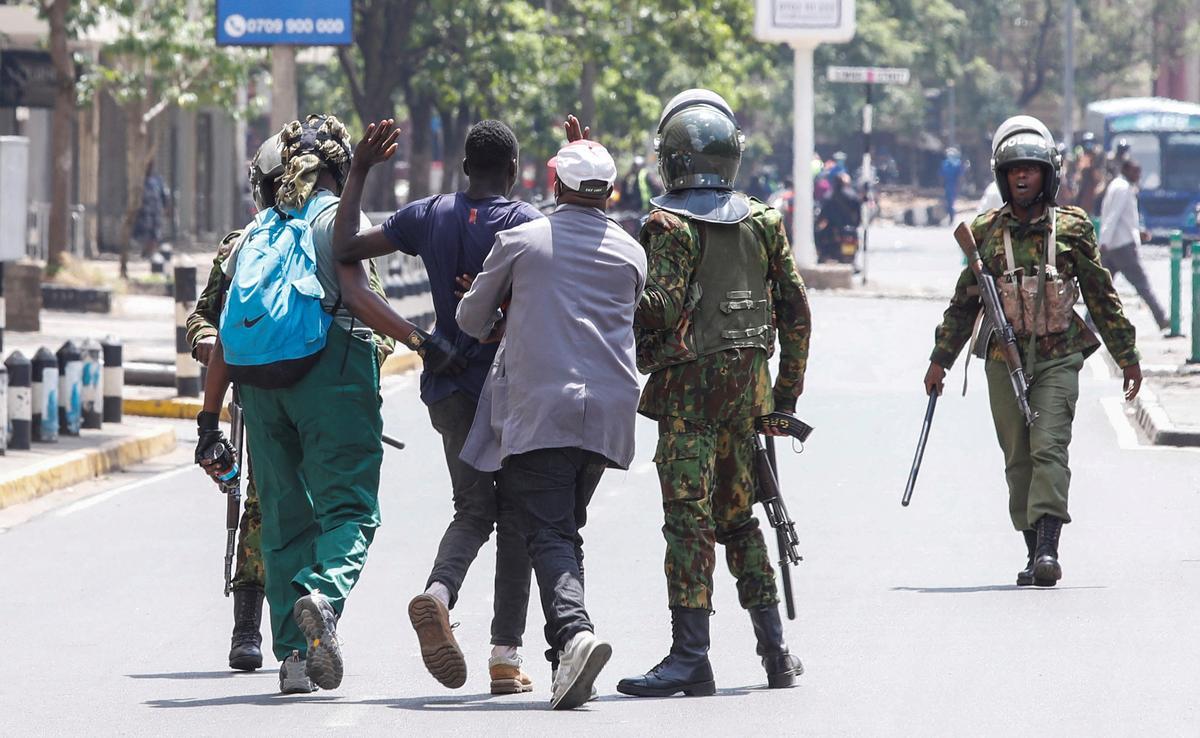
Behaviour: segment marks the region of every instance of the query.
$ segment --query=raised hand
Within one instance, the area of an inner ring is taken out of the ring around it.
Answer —
[[[354,151],[352,159],[352,167],[364,171],[368,170],[373,166],[388,160],[393,156],[397,148],[397,142],[400,130],[395,124],[394,119],[385,119],[368,126],[362,138]]]
[[[579,120],[573,114],[568,114],[564,126],[568,142],[572,142],[580,140],[587,140],[590,136],[590,127],[583,127]]]

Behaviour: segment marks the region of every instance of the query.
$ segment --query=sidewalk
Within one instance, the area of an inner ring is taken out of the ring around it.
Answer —
[[[171,425],[138,418],[127,418],[121,423],[108,423],[100,430],[84,430],[76,437],[60,436],[57,443],[34,443],[32,449],[27,451],[8,450],[0,459],[0,508],[25,502],[47,493],[73,485],[138,463],[173,450],[176,445],[176,429]]]
[[[1200,364],[1188,364],[1192,349],[1189,284],[1182,285],[1182,332],[1189,335],[1166,339],[1156,328],[1148,310],[1143,306],[1129,311],[1137,329],[1139,349],[1142,353],[1143,387],[1134,404],[1138,423],[1150,441],[1157,445],[1184,446],[1200,446]],[[1139,305],[1138,297],[1123,295],[1126,304]],[[1110,362],[1117,377],[1121,372]],[[1169,293],[1160,293],[1160,298],[1169,298]]]

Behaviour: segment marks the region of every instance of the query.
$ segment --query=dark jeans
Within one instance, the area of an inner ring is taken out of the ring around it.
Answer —
[[[478,471],[458,458],[475,416],[476,402],[460,393],[455,393],[428,408],[433,427],[441,435],[453,489],[454,516],[442,538],[427,586],[436,580],[446,586],[451,592],[450,608],[454,607],[468,569],[495,527],[497,550],[494,598],[494,614],[491,627],[491,644],[506,646],[520,646],[526,623],[531,575],[531,565],[519,524],[518,513],[496,484],[496,475]]]
[[[1152,291],[1149,280],[1142,267],[1136,245],[1128,244],[1118,248],[1101,251],[1101,261],[1103,266],[1110,271],[1114,280],[1118,274],[1123,274],[1150,309],[1159,328],[1166,328],[1169,324],[1168,317]]]
[[[606,466],[604,456],[577,448],[552,448],[513,455],[504,460],[500,482],[519,510],[522,529],[537,579],[546,623],[545,636],[550,647],[546,654],[551,664],[557,664],[559,653],[572,636],[583,630],[594,631],[584,605],[583,540],[578,531],[586,524],[587,506]]]

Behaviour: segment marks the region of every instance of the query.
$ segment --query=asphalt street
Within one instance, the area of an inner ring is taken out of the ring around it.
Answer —
[[[422,588],[451,507],[439,440],[428,424],[413,375],[389,379],[383,390],[386,428],[409,444],[405,451],[386,450],[381,494],[384,522],[341,624],[347,675],[340,690],[280,697],[273,663],[256,674],[233,674],[225,668],[232,604],[221,596],[225,505],[210,483],[188,464],[194,432],[181,422],[178,453],[125,474],[0,514],[0,559],[4,564],[5,679],[0,680],[0,713],[6,735],[406,734],[411,735],[656,735],[1003,736],[1035,732],[1071,736],[1196,735],[1200,730],[1200,535],[1200,457],[1194,451],[1143,447],[1122,410],[1119,385],[1098,355],[1084,369],[1073,444],[1072,514],[1060,548],[1065,577],[1055,590],[1018,589],[1011,583],[1024,560],[1024,543],[1008,522],[1002,464],[988,415],[982,365],[972,362],[968,395],[961,398],[962,366],[950,372],[911,507],[899,506],[925,405],[920,385],[942,301],[815,294],[811,365],[798,414],[817,429],[800,454],[780,445],[781,478],[806,559],[793,573],[799,617],[785,626],[790,644],[808,669],[794,690],[767,691],[748,619],[739,608],[730,575],[718,569],[712,654],[719,692],[715,697],[642,700],[616,694],[616,680],[651,668],[669,648],[659,496],[652,460],[656,427],[639,418],[637,456],[629,472],[609,471],[595,496],[585,531],[589,611],[615,654],[598,681],[600,699],[573,713],[551,713],[539,607],[531,607],[524,653],[536,690],[524,696],[490,697],[486,669],[493,569],[490,543],[474,567],[452,616],[470,668],[466,687],[447,691],[426,674],[404,608]],[[942,230],[896,229],[881,234],[872,272],[880,282],[947,279],[946,294],[959,267]]]

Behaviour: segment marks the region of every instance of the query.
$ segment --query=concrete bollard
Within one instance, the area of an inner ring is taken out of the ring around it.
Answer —
[[[9,381],[7,426],[6,433],[8,440],[7,447],[16,450],[27,450],[31,448],[32,374],[31,362],[19,351],[14,351],[5,362]]]
[[[40,347],[32,359],[33,380],[32,385],[32,433],[34,441],[46,443],[57,442],[59,433],[57,396],[58,380],[58,369],[56,356],[44,347]]]
[[[122,343],[118,337],[109,335],[101,343],[104,365],[102,379],[103,398],[102,403],[102,422],[120,423],[122,419],[122,411],[124,376],[124,372],[122,364]]]
[[[82,384],[83,364],[80,351],[73,341],[67,340],[56,353],[58,365],[58,418],[60,434],[66,436],[79,436],[82,420]]]
[[[102,429],[102,377],[101,344],[92,337],[84,340],[80,348],[81,357],[83,365],[82,374],[82,427],[86,429]]]
[[[186,334],[186,320],[195,307],[197,299],[196,267],[189,263],[181,263],[174,268],[176,348],[176,389],[179,397],[198,397],[200,393],[200,364],[191,356],[191,347]]]

